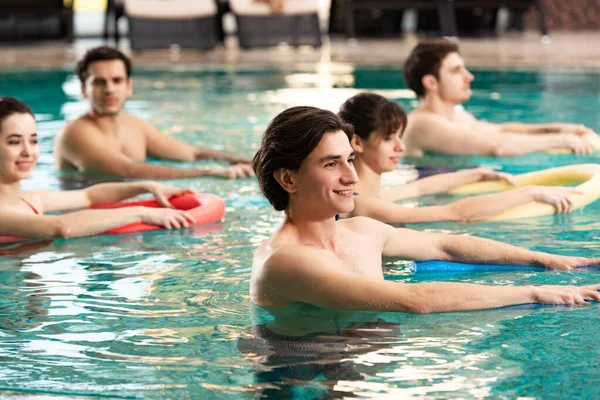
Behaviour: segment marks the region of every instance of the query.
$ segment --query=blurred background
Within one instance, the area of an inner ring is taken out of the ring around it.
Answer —
[[[164,21],[202,19],[217,35],[215,46],[227,38],[242,34],[252,36],[257,29],[245,16],[260,22],[263,30],[268,31],[270,24],[275,25],[282,22],[281,16],[316,14],[318,18],[321,33],[348,39],[359,38],[391,38],[411,34],[431,36],[487,37],[536,29],[544,36],[553,31],[568,31],[597,30],[600,26],[600,0],[477,0],[289,0],[283,1],[253,0],[3,0],[0,10],[0,41],[7,43],[20,43],[35,40],[93,38],[120,39],[147,35],[148,31],[140,27],[140,23]],[[260,47],[266,45],[258,40],[242,41],[242,47]],[[288,42],[280,26],[273,28],[269,35],[281,36],[281,42]],[[181,45],[175,34],[169,45]],[[200,47],[213,47],[212,41]],[[182,47],[191,47],[184,42]],[[152,47],[146,44],[140,47]]]

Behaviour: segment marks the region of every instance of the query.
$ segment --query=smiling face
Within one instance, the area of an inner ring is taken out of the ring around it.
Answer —
[[[132,93],[132,87],[131,80],[127,76],[125,64],[120,60],[93,61],[88,67],[88,76],[84,84],[82,84],[82,94],[89,101],[91,108],[95,114],[102,116],[110,116],[117,115],[122,109],[126,100]]]
[[[326,217],[331,217],[337,214],[347,213],[353,210],[354,206],[353,194],[354,190],[354,184],[359,180],[354,167],[354,151],[350,145],[347,135],[341,131],[326,133],[317,146],[302,163],[298,171],[291,171],[290,175],[292,184],[290,192],[290,205],[295,205],[304,212],[318,213]]]
[[[442,100],[455,104],[461,104],[469,100],[472,94],[470,84],[474,80],[474,76],[466,69],[463,58],[458,53],[452,52],[443,59],[439,71],[436,88],[437,93]]]
[[[358,135],[354,135],[352,143],[355,150],[360,158],[360,161],[364,163],[375,172],[379,174],[395,170],[400,160],[401,153],[406,149],[401,139],[403,128],[401,125],[398,130],[384,135],[376,134],[370,134],[367,140],[361,139]]]
[[[4,119],[0,127],[0,177],[3,182],[9,183],[29,177],[39,157],[39,151],[35,120],[33,116],[29,114],[15,113]]]

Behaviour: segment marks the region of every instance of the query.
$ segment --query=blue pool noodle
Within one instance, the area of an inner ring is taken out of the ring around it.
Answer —
[[[535,271],[540,272],[548,269],[544,267],[540,267],[523,265],[478,264],[473,264],[445,261],[434,260],[428,261],[413,262],[411,267],[414,273],[445,273],[489,272],[526,271]],[[532,309],[551,306],[550,304],[543,304],[531,303],[529,304],[520,304],[501,308],[505,309]],[[578,268],[582,270],[600,272],[600,266],[596,265],[592,266],[587,266]]]
[[[425,261],[413,262],[412,269],[414,273],[441,273],[446,272],[450,273],[465,272],[497,272],[520,271],[535,271],[540,272],[548,269],[547,268],[534,266],[522,265],[479,264],[473,264],[445,261],[434,260],[430,261]],[[596,265],[592,266],[588,266],[577,268],[581,270],[600,272],[600,266]]]

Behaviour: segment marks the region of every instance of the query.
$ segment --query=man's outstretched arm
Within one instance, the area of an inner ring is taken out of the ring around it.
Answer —
[[[158,131],[155,127],[148,123],[142,121],[147,143],[147,148],[148,154],[154,157],[180,161],[187,161],[189,162],[204,159],[210,159],[219,160],[231,163],[248,163],[252,160],[249,157],[239,156],[219,151],[199,148],[188,144]]]
[[[389,226],[385,228],[386,241],[383,252],[384,256],[398,257],[416,260],[441,260],[472,263],[527,265],[547,267],[553,269],[569,270],[583,266],[600,264],[600,258],[571,257],[533,251],[493,240],[465,235],[434,234]]]
[[[387,281],[373,277],[363,276],[349,272],[339,265],[312,249],[299,246],[289,246],[277,250],[266,260],[259,284],[261,288],[257,293],[253,293],[253,301],[259,305],[268,303],[268,297],[287,304],[302,302],[329,309],[421,313],[485,309],[528,303],[573,304],[582,304],[587,300],[600,301],[600,296],[597,291],[600,285],[578,287],[566,286],[493,286],[462,283],[436,282],[409,284]]]
[[[582,135],[591,130],[591,129],[582,124],[564,123],[538,123],[536,124],[513,122],[498,124],[499,131],[503,133],[518,133],[535,134],[558,133],[565,133]]]
[[[493,134],[482,134],[463,127],[437,116],[419,116],[413,123],[418,131],[413,139],[418,141],[419,148],[424,151],[431,151],[446,154],[471,154],[493,156],[514,156],[556,148],[567,148],[577,154],[589,154],[595,151],[594,144],[576,135],[561,133],[557,133],[542,135],[532,135],[515,133]]]
[[[152,179],[172,179],[189,178],[205,176],[215,176],[231,178],[239,178],[251,175],[250,170],[241,166],[234,166],[227,168],[204,168],[186,169],[157,165],[136,161],[105,144],[101,136],[93,135],[75,135],[71,134],[63,138],[61,154],[67,156],[70,163],[81,170],[104,172],[115,175],[129,178]]]

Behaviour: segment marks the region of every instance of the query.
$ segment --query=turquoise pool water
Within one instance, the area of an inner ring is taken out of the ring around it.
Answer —
[[[27,249],[0,249],[0,390],[23,393],[147,399],[224,398],[394,398],[594,398],[600,396],[598,328],[600,305],[578,308],[550,307],[532,310],[502,309],[478,312],[424,315],[325,312],[302,306],[276,319],[251,305],[248,294],[252,250],[278,225],[282,216],[271,209],[253,180],[228,181],[210,178],[170,183],[222,195],[229,206],[223,223],[199,229],[117,236],[106,236],[32,244]],[[163,130],[189,142],[251,155],[256,149],[265,126],[276,113],[291,105],[307,104],[336,109],[342,101],[359,90],[376,89],[410,109],[415,105],[396,68],[365,68],[337,65],[286,70],[229,68],[146,70],[136,72],[134,94],[127,109],[155,123]],[[466,107],[477,116],[495,121],[517,119],[533,122],[559,120],[583,123],[600,131],[600,74],[551,71],[475,71],[474,98]],[[87,108],[79,97],[79,83],[68,70],[0,72],[0,93],[25,99],[37,113],[42,154],[37,170],[23,188],[56,189],[77,178],[53,171],[52,142],[58,129]],[[465,224],[444,223],[414,226],[425,230],[474,234],[530,248],[574,255],[598,256],[599,202],[573,214],[499,223]],[[410,282],[434,279],[503,284],[580,284],[600,282],[598,274],[553,272],[477,273],[447,276],[411,276],[404,261],[386,260],[384,267],[387,279]],[[456,168],[480,165],[499,167],[515,173],[574,163],[600,162],[598,157],[552,156],[543,154],[505,159],[431,156],[406,162],[393,176],[399,181],[419,168]],[[264,325],[286,329],[286,324],[322,332],[299,339],[274,335]],[[425,197],[423,205],[451,201],[450,195]]]

